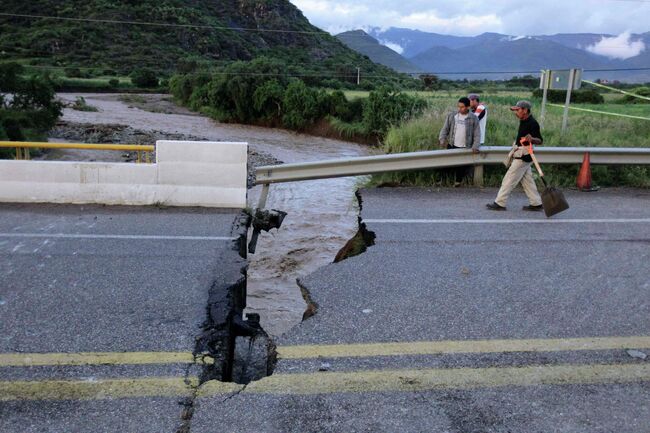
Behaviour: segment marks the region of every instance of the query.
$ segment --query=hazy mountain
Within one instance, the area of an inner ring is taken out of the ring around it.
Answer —
[[[432,47],[437,46],[452,48],[458,48],[469,45],[474,43],[474,37],[464,37],[445,35],[401,28],[390,28],[384,31],[378,28],[372,28],[367,32],[381,43],[391,43],[400,46],[403,50],[402,55],[406,58],[411,58],[424,51]]]
[[[401,28],[391,28],[384,30],[377,28],[371,28],[369,34],[383,44],[389,44],[402,52],[402,56],[418,67],[420,71],[435,72],[536,71],[543,69],[576,67],[586,69],[650,68],[650,32],[630,35],[629,43],[643,42],[646,48],[639,52],[626,45],[626,41],[614,41],[612,49],[587,50],[607,38],[614,38],[618,35],[585,33],[532,36],[517,36],[494,33],[485,33],[472,37],[443,35]],[[650,81],[650,71],[620,71],[616,72],[587,72],[584,77],[593,78],[622,79],[638,81]],[[467,78],[505,78],[513,74],[468,74]],[[462,76],[448,76],[442,78],[462,78]],[[631,53],[632,57],[624,58]]]
[[[587,69],[595,69],[610,66],[610,62],[607,58],[595,55],[579,49],[569,48],[554,42],[531,38],[500,40],[487,39],[474,45],[453,49],[442,47],[433,47],[410,60],[425,71],[441,72],[457,72],[510,71],[526,71],[535,72],[541,69],[563,69],[573,67],[579,67]]]
[[[389,48],[381,44],[375,39],[362,30],[344,32],[335,36],[349,47],[354,50],[369,57],[372,61],[389,67],[399,72],[413,72],[418,70],[418,67],[413,64],[396,52]]]

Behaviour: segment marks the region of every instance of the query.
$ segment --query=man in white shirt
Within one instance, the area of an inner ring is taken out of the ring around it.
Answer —
[[[472,113],[478,118],[480,127],[480,145],[483,145],[485,142],[486,126],[487,118],[487,106],[480,102],[479,95],[475,94],[469,94],[468,98],[470,101],[470,108]]]

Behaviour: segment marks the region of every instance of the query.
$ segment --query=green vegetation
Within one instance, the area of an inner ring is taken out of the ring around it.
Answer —
[[[130,75],[131,80],[134,85],[141,88],[156,88],[159,84],[159,80],[157,76],[155,71],[147,68],[143,68],[134,70]]]
[[[587,88],[571,92],[571,103],[601,104],[605,102],[604,98],[597,90]],[[566,100],[566,91],[558,90],[548,90],[547,97],[547,101],[554,103],[560,103],[564,104]],[[544,92],[540,89],[536,89],[532,95],[535,98],[542,98]]]
[[[427,103],[421,98],[394,91],[385,86],[371,92],[364,100],[349,100],[341,90],[330,92],[306,84],[304,79],[293,78],[281,73],[292,67],[276,59],[261,57],[249,62],[235,62],[221,69],[173,76],[170,80],[170,89],[176,100],[194,110],[203,112],[220,121],[283,127],[296,130],[304,130],[324,119],[329,119],[342,136],[349,138],[353,136],[382,137],[391,125],[396,125],[422,110]]]
[[[47,132],[52,128],[61,114],[62,105],[56,101],[53,84],[49,76],[30,76],[24,79],[22,66],[14,63],[0,64],[0,140],[9,141],[45,141]],[[12,156],[12,151],[0,148],[0,157],[6,158]]]
[[[396,73],[388,67],[375,64],[368,58],[348,48],[336,38],[311,25],[298,9],[287,0],[227,0],[207,2],[188,0],[151,0],[120,2],[93,0],[81,3],[70,0],[37,0],[27,3],[16,0],[5,0],[1,11],[6,13],[92,19],[98,22],[19,17],[0,17],[0,62],[15,61],[32,68],[45,69],[58,74],[62,90],[80,90],[82,85],[91,90],[108,90],[117,87],[108,80],[131,76],[134,87],[151,88],[174,73],[192,73],[206,68],[223,67],[237,60],[249,61],[262,56],[278,59],[290,67],[279,74],[300,75],[309,87],[329,80],[330,87],[342,87],[356,83],[358,67],[362,72],[362,85],[369,90],[386,83],[417,86],[417,80]],[[120,78],[120,91],[128,87]],[[250,29],[279,30],[283,31],[259,31]]]
[[[96,107],[88,105],[84,97],[80,96],[76,97],[75,101],[71,106],[71,108],[78,111],[93,112],[97,112],[98,110]]]
[[[561,137],[562,108],[548,107],[543,132],[545,146],[634,147],[650,147],[650,121],[623,118],[591,113],[570,111],[569,130],[565,137]],[[384,141],[384,148],[387,153],[409,152],[438,149],[438,134],[443,124],[445,114],[455,109],[457,98],[439,94],[429,99],[429,107],[423,115],[389,130]],[[508,108],[518,100],[526,98],[526,94],[507,96],[484,95],[483,100],[488,104],[489,114],[486,135],[486,144],[493,146],[510,146],[515,137],[518,121]],[[620,167],[591,166],[594,183],[604,186],[623,186],[650,187],[650,169],[646,167],[628,166]],[[444,171],[429,170],[397,173],[374,176],[373,183],[420,185],[445,184]],[[547,166],[545,172],[552,182],[564,186],[574,185],[579,166]],[[624,106],[617,103],[592,105],[575,105],[576,107],[630,114],[650,118],[650,108],[644,105]],[[506,168],[499,166],[486,166],[485,181],[488,186],[499,186]],[[539,119],[541,100],[533,100],[533,114]]]
[[[650,100],[646,99],[639,98],[631,95],[626,95],[621,99],[621,103],[628,104],[650,104]],[[639,87],[628,90],[631,93],[637,95],[644,96],[650,99],[650,87]]]

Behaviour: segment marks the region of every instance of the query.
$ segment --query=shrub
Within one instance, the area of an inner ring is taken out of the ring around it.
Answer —
[[[108,82],[111,87],[115,88],[119,87],[120,82],[119,81],[119,80],[115,78],[110,78]]]
[[[14,95],[11,99],[5,99],[0,93],[0,136],[13,141],[36,140],[43,140],[48,130],[53,127],[61,113],[62,104],[56,100],[53,84],[49,75],[43,75],[24,78],[19,74],[23,70],[19,65],[8,63],[10,64],[0,64],[0,91]],[[2,156],[7,157],[7,153],[3,151]]]
[[[288,128],[293,129],[300,130],[317,120],[323,114],[319,106],[322,98],[319,98],[319,92],[306,86],[305,83],[299,80],[295,80],[289,84],[284,94],[283,102],[284,112],[282,119],[283,125]]]
[[[377,91],[372,91],[363,103],[363,123],[367,134],[384,135],[392,125],[397,125],[423,110],[426,106],[426,102],[424,99],[410,96],[406,94],[395,92],[386,87],[383,87]]]
[[[75,101],[71,106],[71,108],[78,111],[91,112],[97,112],[98,110],[96,107],[88,105],[84,97],[78,96],[80,97],[76,97]]]
[[[622,99],[623,103],[634,104],[650,104],[650,100],[640,98],[630,95],[625,95]],[[633,93],[637,95],[643,96],[650,97],[650,87],[640,87],[630,90],[630,93]]]
[[[134,70],[130,75],[130,78],[135,86],[143,88],[153,88],[158,87],[159,83],[158,78],[153,70],[146,68]]]
[[[593,89],[580,89],[582,90],[573,91],[571,95],[571,103],[601,104],[605,102],[603,97],[600,93]],[[566,91],[562,90],[555,90],[549,89],[547,95],[548,102],[555,103],[564,103],[566,99]],[[532,92],[532,96],[535,98],[543,98],[543,89],[537,89]]]
[[[274,79],[264,83],[264,84],[256,89],[253,95],[253,101],[254,107],[262,118],[269,120],[277,119],[281,117],[282,113],[282,105],[284,94],[284,89],[280,83]]]

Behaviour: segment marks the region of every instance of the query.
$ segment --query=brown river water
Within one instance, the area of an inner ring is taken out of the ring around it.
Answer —
[[[277,337],[300,322],[306,307],[296,280],[333,261],[336,254],[357,231],[358,206],[354,193],[364,178],[339,178],[323,180],[286,183],[271,186],[266,208],[278,209],[288,213],[280,230],[260,234],[256,254],[249,256],[247,313],[260,313],[262,325],[269,334]],[[374,150],[358,144],[300,134],[284,130],[218,123],[208,118],[194,114],[165,102],[162,95],[144,95],[158,112],[150,112],[137,107],[142,105],[121,102],[118,95],[84,94],[59,94],[64,101],[73,101],[78,96],[84,96],[88,105],[98,108],[99,112],[83,112],[65,108],[63,120],[69,122],[101,124],[119,124],[146,131],[152,130],[191,135],[215,141],[246,141],[253,150],[269,154],[286,163],[312,161],[370,155]],[[255,187],[249,191],[248,203],[250,207],[256,207],[261,187]],[[101,160],[94,153],[93,159]]]

